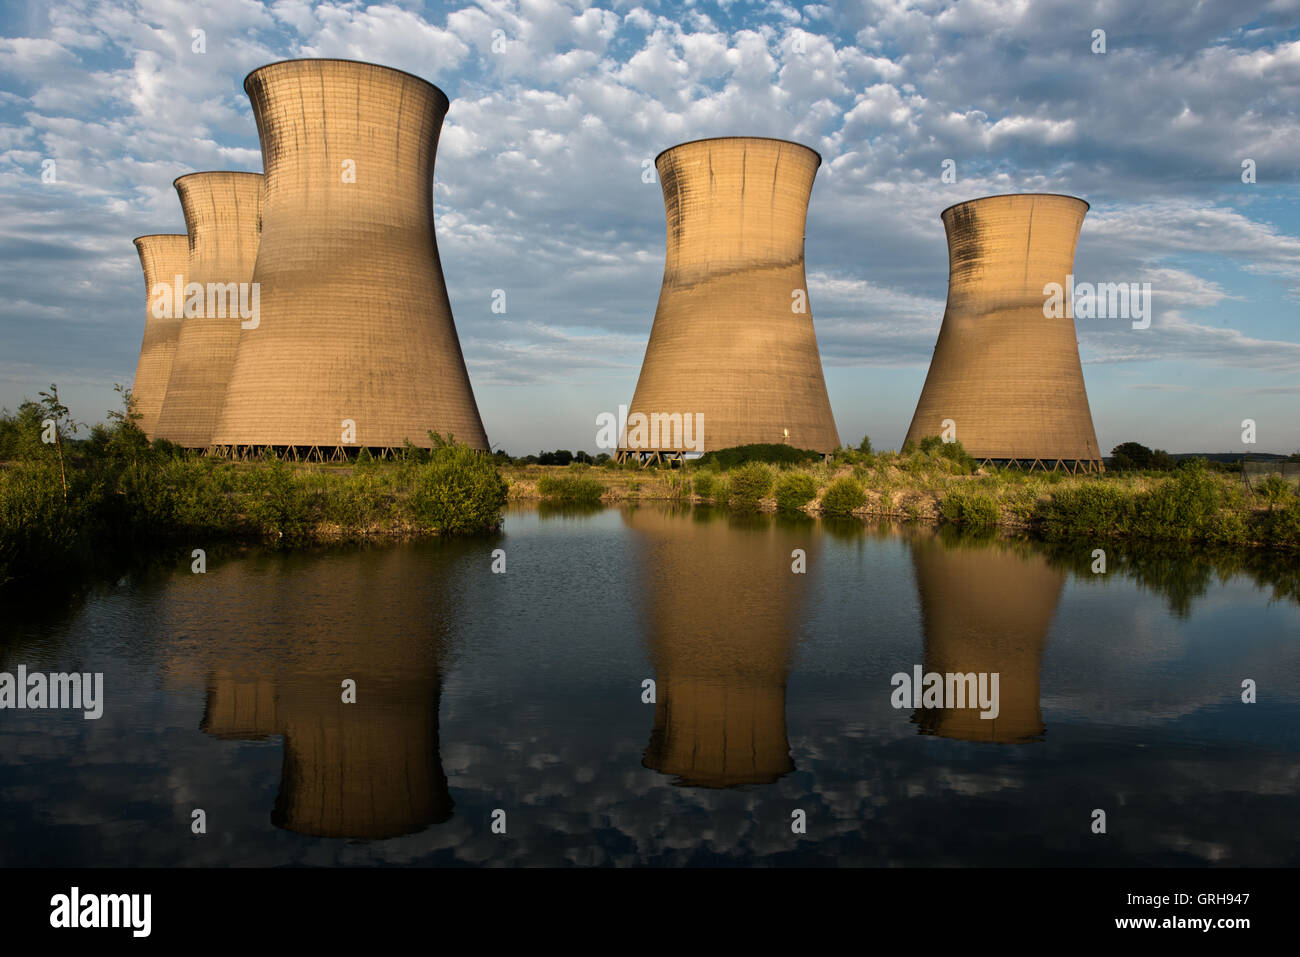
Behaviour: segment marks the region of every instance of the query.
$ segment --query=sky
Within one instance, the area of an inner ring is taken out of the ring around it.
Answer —
[[[185,230],[172,180],[188,171],[263,169],[243,76],[267,62],[296,57],[343,57],[400,68],[436,83],[452,100],[438,147],[434,196],[438,248],[473,387],[492,446],[518,455],[554,448],[595,450],[596,416],[631,401],[663,277],[665,226],[660,184],[642,181],[643,162],[676,143],[709,136],[754,135],[796,140],[822,153],[805,232],[809,298],[840,440],[897,449],[913,415],[944,310],[948,262],[940,211],[958,201],[1004,192],[1064,192],[1090,201],[1075,260],[1077,282],[1150,282],[1153,320],[1145,330],[1121,320],[1076,320],[1087,390],[1102,449],[1130,440],[1174,451],[1293,452],[1300,440],[1300,0],[1037,2],[863,0],[830,4],[544,0],[425,3],[41,0],[5,3],[0,20],[0,405],[12,409],[54,381],[78,420],[95,423],[119,405],[113,384],[131,382],[143,332],[145,292],[133,236]],[[1243,419],[1256,422],[1256,444],[1242,444]],[[494,289],[506,291],[506,313],[492,312]]]

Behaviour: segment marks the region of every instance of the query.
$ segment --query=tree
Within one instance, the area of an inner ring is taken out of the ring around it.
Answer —
[[[49,392],[41,391],[39,395],[41,399],[41,408],[47,421],[52,421],[54,440],[59,460],[63,497],[65,504],[67,500],[67,490],[66,475],[61,443],[61,423],[66,420],[68,431],[72,434],[76,434],[79,425],[70,417],[70,410],[59,401],[57,385],[52,383]]]
[[[869,436],[864,435],[864,436],[858,448],[859,453],[869,454],[872,450],[871,442]]]
[[[1151,449],[1136,442],[1129,441],[1121,444],[1112,449],[1110,467],[1115,470],[1135,470],[1148,469],[1152,467],[1154,454]]]
[[[1167,451],[1160,449],[1156,449],[1152,454],[1151,467],[1152,469],[1164,471],[1170,471],[1174,469],[1176,465],[1174,458]]]

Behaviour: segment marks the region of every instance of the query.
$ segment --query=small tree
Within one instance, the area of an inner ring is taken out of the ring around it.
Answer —
[[[872,447],[869,436],[864,435],[862,440],[858,447],[858,452],[865,454],[871,453]]]
[[[1151,468],[1154,454],[1151,449],[1136,442],[1129,441],[1121,444],[1112,449],[1110,468],[1117,470],[1139,470]]]
[[[71,434],[76,434],[79,425],[70,417],[70,410],[60,402],[57,390],[57,385],[52,383],[49,392],[41,391],[39,395],[41,399],[41,409],[46,419],[53,422],[55,444],[59,460],[63,499],[66,504],[67,498],[66,474],[61,443],[61,425],[66,419],[66,427]]]

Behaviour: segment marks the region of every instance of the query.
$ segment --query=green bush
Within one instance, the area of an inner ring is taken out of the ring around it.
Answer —
[[[695,474],[692,481],[693,492],[703,500],[713,498],[717,481],[717,474],[710,470],[704,470]]]
[[[1241,493],[1198,460],[1185,460],[1171,478],[1161,480],[1147,491],[1102,480],[1056,487],[1039,504],[1037,518],[1046,537],[1054,539],[1084,535],[1206,542],[1221,544],[1244,543],[1250,539]]]
[[[1231,500],[1223,481],[1217,478],[1198,460],[1183,461],[1173,479],[1163,481],[1138,498],[1136,523],[1139,533],[1148,537],[1193,540],[1210,538],[1211,525],[1221,509],[1233,507],[1238,503]]]
[[[940,513],[945,521],[954,525],[976,527],[997,525],[1000,520],[1000,511],[997,501],[989,494],[976,490],[955,486],[944,495],[940,504]]]
[[[39,462],[19,463],[0,469],[0,584],[22,576],[37,576],[59,570],[66,565],[83,540],[90,516],[81,499],[71,497],[64,503],[62,484],[57,463]]]
[[[809,474],[798,472],[792,472],[784,475],[777,483],[775,489],[775,496],[778,507],[783,510],[799,510],[815,497],[818,489],[815,480]]]
[[[973,474],[977,469],[977,463],[965,450],[960,441],[944,442],[940,436],[928,436],[920,440],[917,451],[920,455],[913,455],[912,469],[918,468],[926,459],[943,464],[951,474]]]
[[[1254,494],[1267,504],[1271,509],[1286,502],[1288,498],[1293,497],[1290,484],[1279,475],[1269,475],[1255,484]]]
[[[850,477],[843,477],[831,484],[821,498],[821,511],[826,514],[837,515],[847,515],[865,504],[866,498],[863,488],[859,482]]]
[[[500,526],[508,494],[508,488],[489,456],[478,454],[463,443],[435,449],[429,463],[414,466],[409,506],[413,519],[423,527],[435,529],[441,534],[462,534],[494,530]]]
[[[324,488],[322,507],[324,519],[338,526],[340,531],[346,534],[366,532],[383,523],[393,510],[394,497],[386,482],[369,466],[344,479],[334,479]]]
[[[248,472],[242,501],[247,519],[255,530],[265,536],[291,538],[302,537],[308,530],[313,520],[313,489],[282,460],[275,459]]]
[[[7,409],[0,411],[0,461],[35,461],[49,459],[57,461],[53,445],[44,444],[41,439],[45,414],[40,405],[31,401],[25,401],[19,405],[17,413],[9,413]]]
[[[538,490],[542,500],[570,504],[594,504],[600,501],[605,487],[598,481],[578,474],[561,476],[549,475],[542,475],[538,481]]]
[[[733,447],[707,452],[698,459],[696,465],[703,467],[714,466],[728,470],[747,463],[755,462],[773,464],[801,464],[806,462],[819,461],[823,458],[822,454],[813,450],[798,449],[786,444],[763,444],[759,443]]]
[[[1300,548],[1300,496],[1293,496],[1284,504],[1270,510],[1266,520],[1265,532],[1267,542],[1272,545],[1290,548]]]
[[[1133,529],[1136,512],[1136,495],[1133,490],[1106,482],[1097,481],[1084,484],[1057,488],[1038,503],[1036,519],[1046,537],[1053,539],[1094,535],[1128,536]]]
[[[767,466],[757,462],[752,462],[730,471],[730,503],[741,508],[754,507],[771,490],[773,482],[772,472]]]

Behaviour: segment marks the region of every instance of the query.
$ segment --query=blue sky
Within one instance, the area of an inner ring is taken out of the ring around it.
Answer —
[[[100,421],[134,371],[143,325],[144,288],[132,237],[185,229],[171,180],[191,170],[262,168],[242,77],[265,62],[306,55],[362,59],[404,69],[433,81],[452,98],[434,174],[438,241],[460,337],[491,443],[517,454],[558,447],[594,449],[596,414],[631,400],[663,275],[664,223],[660,186],[641,182],[642,161],[683,140],[720,135],[772,135],[805,143],[823,154],[806,225],[810,300],[840,438],[897,448],[910,421],[941,320],[948,272],[941,209],[966,198],[1011,191],[1068,192],[1091,202],[1075,259],[1078,280],[1151,282],[1155,314],[1149,330],[1100,319],[1077,323],[1087,387],[1102,448],[1131,439],[1176,451],[1241,449],[1241,420],[1258,422],[1258,452],[1300,450],[1300,2],[864,2],[841,4],[607,2],[345,3],[144,0],[7,3],[0,34],[0,404],[12,408],[54,380],[80,420]],[[491,312],[492,289],[507,290],[507,314]],[[1241,162],[1255,160],[1257,183],[1241,182]],[[956,161],[957,182],[941,182],[943,160]],[[42,183],[42,162],[53,158],[58,182]],[[194,28],[206,31],[206,53],[192,52]],[[1106,53],[1092,52],[1095,29],[1106,30]]]

